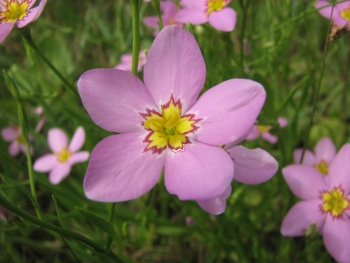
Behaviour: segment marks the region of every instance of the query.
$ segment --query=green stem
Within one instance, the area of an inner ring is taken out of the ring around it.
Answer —
[[[113,224],[113,220],[115,207],[116,203],[111,203],[109,209],[108,213],[108,217],[107,220]],[[109,234],[108,236],[106,246],[106,250],[109,251],[112,245],[113,239]]]
[[[21,29],[20,31],[23,37],[26,41],[31,47],[39,56],[48,66],[61,80],[68,88],[71,91],[77,96],[79,97],[79,95],[75,87],[70,83],[68,81],[56,68],[46,57],[36,45],[32,39],[30,34],[27,32],[23,32]]]
[[[241,7],[243,13],[241,33],[241,37],[240,54],[240,60],[242,69],[244,69],[244,48],[245,32],[246,28],[247,12],[247,8],[250,2],[248,1],[249,2],[245,5],[243,0],[239,0],[239,3]]]
[[[137,77],[139,54],[140,45],[139,36],[139,0],[131,0],[132,12],[132,19],[133,37],[133,41],[132,60],[132,74],[136,75]]]
[[[12,212],[26,220],[34,224],[44,228],[61,234],[75,239],[84,243],[95,249],[95,251],[100,253],[104,253],[116,262],[124,263],[123,261],[111,251],[106,252],[106,251],[101,245],[97,244],[91,240],[77,233],[70,230],[59,227],[50,223],[46,222],[31,215],[10,202],[0,194],[0,204],[7,209]]]

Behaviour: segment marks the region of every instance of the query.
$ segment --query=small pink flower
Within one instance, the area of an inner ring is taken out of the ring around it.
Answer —
[[[42,116],[39,121],[35,129],[36,132],[39,132],[42,128],[46,121],[46,116],[44,115],[44,111],[42,107],[40,106],[38,107],[36,107],[33,112],[38,115],[42,115]]]
[[[94,69],[84,73],[78,81],[78,87],[84,106],[95,123],[105,129],[119,134],[109,136],[96,145],[92,153],[84,181],[84,190],[87,197],[96,201],[111,202],[125,201],[139,197],[156,185],[164,167],[164,177],[165,185],[169,193],[175,194],[182,200],[203,200],[222,195],[233,179],[233,163],[226,151],[218,146],[236,141],[247,132],[254,122],[264,103],[266,94],[262,86],[256,82],[244,79],[231,79],[217,85],[206,92],[197,100],[205,82],[206,74],[205,64],[200,49],[193,36],[187,31],[175,26],[168,26],[158,34],[150,50],[144,72],[144,83],[128,72],[111,69]]]
[[[181,27],[183,26],[183,24],[175,20],[175,16],[179,9],[176,5],[172,0],[166,0],[168,1],[160,2],[160,6],[162,13],[162,18],[163,26],[174,25]],[[155,30],[155,35],[157,35],[159,26],[158,23],[158,17],[156,16],[152,16],[148,17],[145,17],[143,21],[146,25],[154,28]]]
[[[254,140],[258,138],[260,136],[265,140],[273,144],[277,143],[278,139],[278,137],[274,135],[272,135],[269,131],[271,130],[272,126],[270,125],[254,125],[251,131],[248,135],[246,139],[247,140]],[[281,128],[285,127],[288,123],[287,119],[282,117],[279,117],[277,121],[278,121],[279,125]]]
[[[337,262],[349,262],[350,256],[350,161],[350,144],[345,144],[338,153],[332,160],[329,166],[329,171],[327,176],[323,176],[318,170],[313,167],[298,164],[290,165],[283,169],[283,175],[292,192],[303,200],[292,207],[282,222],[281,231],[284,236],[300,236],[305,235],[306,231],[312,224],[316,225],[318,230],[323,236],[323,240],[328,251]]]
[[[306,150],[304,156],[302,164],[305,165],[314,167],[324,176],[328,174],[329,166],[332,160],[336,154],[336,150],[335,146],[330,138],[326,137],[324,137],[316,144],[315,149],[315,153],[313,153],[309,150]],[[294,152],[294,163],[299,164],[301,159],[302,153],[302,149],[296,149]]]
[[[11,142],[11,143],[8,149],[9,153],[11,156],[15,156],[19,154],[21,150],[24,154],[27,154],[24,137],[23,137],[21,129],[19,126],[10,126],[3,129],[2,128],[1,134],[3,138],[6,142]],[[33,141],[34,137],[33,136],[29,134],[29,141]],[[31,145],[30,147],[30,152],[31,156],[33,153],[33,149]]]
[[[11,31],[16,23],[19,28],[21,28],[32,22],[38,18],[42,12],[44,7],[46,4],[47,0],[42,0],[37,7],[30,8],[35,4],[36,0],[0,0],[0,44],[4,40]]]
[[[231,31],[235,28],[237,16],[235,10],[226,6],[230,3],[230,0],[195,0],[197,1],[189,0],[183,0],[179,3],[185,7],[177,13],[175,17],[176,20],[183,23],[191,23],[196,25],[201,24],[208,22],[212,26],[218,30],[223,31]]]
[[[320,14],[326,18],[331,19],[332,9],[333,9],[333,14],[332,18],[335,25],[342,27],[347,25],[349,30],[350,30],[350,1],[345,1],[338,4],[336,4],[333,8],[332,6],[330,2],[325,0],[319,0],[315,5],[315,7],[319,9]]]
[[[125,54],[121,56],[121,63],[120,63],[114,68],[117,69],[123,70],[131,72],[132,70],[132,54]],[[146,62],[146,56],[145,52],[141,51],[139,54],[138,69],[138,71],[141,71]]]
[[[85,140],[85,132],[83,127],[78,127],[69,145],[68,144],[68,139],[65,133],[61,129],[57,128],[50,129],[48,133],[48,142],[49,146],[53,153],[45,155],[36,160],[34,164],[34,170],[40,172],[45,173],[50,171],[49,179],[52,184],[57,184],[70,174],[71,168],[74,164],[86,161],[89,157],[89,152],[85,151],[77,152],[83,145]]]

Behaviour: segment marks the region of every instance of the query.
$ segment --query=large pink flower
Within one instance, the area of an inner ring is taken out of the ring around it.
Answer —
[[[68,139],[65,133],[61,129],[57,128],[50,129],[48,133],[48,142],[49,146],[53,153],[45,155],[36,160],[34,164],[34,170],[36,171],[45,173],[50,171],[49,179],[52,184],[57,184],[63,180],[64,178],[68,176],[71,170],[71,166],[77,163],[86,161],[89,157],[89,152],[85,151],[77,152],[83,145],[85,140],[85,132],[83,127],[78,127],[71,141],[68,146]]]
[[[22,134],[21,128],[17,126],[9,126],[2,129],[1,134],[3,138],[6,142],[11,142],[11,143],[8,149],[9,153],[11,156],[15,156],[19,154],[21,150],[24,154],[27,154],[25,142],[24,138]],[[30,133],[28,137],[29,141],[33,141],[35,139],[34,138]],[[32,154],[33,150],[32,146],[30,146],[30,154]]]
[[[283,174],[285,179],[293,193],[303,200],[292,207],[284,219],[281,228],[282,234],[286,236],[303,236],[311,224],[315,224],[322,235],[326,247],[329,253],[339,262],[349,262],[350,256],[350,161],[350,144],[345,144],[330,163],[328,175],[324,176],[315,168],[305,165],[290,165],[283,169]]]
[[[231,31],[235,28],[237,17],[235,10],[226,6],[230,3],[230,0],[183,0],[179,3],[185,7],[177,13],[175,17],[176,20],[183,23],[202,24],[208,22],[212,26],[217,29],[221,31]]]
[[[222,194],[233,179],[233,163],[226,151],[218,146],[236,141],[251,127],[265,100],[265,91],[259,83],[244,79],[232,79],[224,82],[209,90],[196,100],[205,82],[206,70],[202,55],[194,37],[187,31],[175,26],[168,26],[162,30],[156,38],[150,50],[144,72],[144,83],[130,73],[114,69],[94,69],[83,74],[78,82],[78,87],[84,106],[95,123],[109,131],[122,133],[105,138],[94,148],[84,181],[84,190],[88,198],[99,201],[109,202],[124,201],[139,197],[151,189],[157,182],[164,167],[164,175],[165,185],[168,191],[183,200],[202,200],[216,197]]]
[[[179,9],[176,5],[172,0],[166,0],[168,1],[160,2],[160,6],[162,13],[162,18],[163,26],[174,25],[181,27],[183,26],[183,24],[175,20],[175,16]],[[156,16],[152,16],[148,17],[145,17],[143,21],[146,25],[154,28],[155,30],[155,36],[158,32],[159,27],[158,22],[158,17]]]
[[[42,0],[37,7],[30,8],[35,4],[36,0],[0,0],[0,44],[4,40],[11,31],[16,23],[19,28],[21,28],[32,22],[38,18],[42,12],[44,7],[46,4],[47,0]]]
[[[316,8],[321,8],[319,11],[321,15],[325,17],[326,18],[331,19],[332,11],[333,8],[333,14],[332,18],[335,25],[342,27],[346,25],[347,25],[349,30],[350,30],[350,1],[345,1],[341,3],[337,4],[333,7],[332,6],[329,1],[323,0],[319,0],[315,5]]]

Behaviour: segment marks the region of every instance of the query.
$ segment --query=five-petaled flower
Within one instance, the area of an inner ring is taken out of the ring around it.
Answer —
[[[6,142],[11,142],[11,143],[8,149],[9,153],[11,156],[15,156],[19,154],[21,150],[24,154],[27,154],[25,142],[25,140],[22,134],[21,128],[18,126],[9,126],[2,129],[1,134],[3,138]],[[33,141],[34,137],[30,134],[28,136],[29,141]],[[32,154],[33,150],[32,146],[30,146],[30,154]]]
[[[185,23],[191,23],[196,25],[201,24],[208,22],[212,26],[218,30],[223,31],[231,31],[235,28],[237,17],[235,10],[227,6],[231,0],[200,0],[196,1],[190,0],[183,0],[179,3],[185,7],[175,15],[175,19],[180,22]]]
[[[38,18],[42,12],[44,7],[46,4],[47,0],[42,0],[37,7],[30,8],[35,4],[36,0],[0,0],[0,44],[4,40],[11,31],[16,23],[19,28],[21,28],[32,22]]]
[[[53,153],[45,155],[36,160],[34,164],[34,170],[40,172],[50,172],[49,179],[52,184],[57,184],[61,182],[64,178],[68,176],[71,170],[71,166],[77,163],[86,161],[89,157],[89,152],[85,151],[77,152],[83,145],[85,140],[85,132],[83,127],[78,127],[71,141],[68,146],[68,139],[65,133],[61,129],[57,128],[50,129],[48,133],[48,143],[50,148]]]
[[[350,171],[350,144],[345,144],[338,153],[332,160],[329,165],[328,175],[324,176],[314,167],[297,164],[288,166],[283,169],[283,175],[291,190],[294,194],[303,200],[292,207],[284,219],[282,224],[281,231],[284,236],[302,236],[311,225],[316,225],[318,231],[322,234],[325,245],[329,253],[339,262],[349,262],[350,256]]]
[[[226,151],[218,146],[241,140],[253,124],[264,103],[266,94],[262,86],[256,82],[244,79],[230,79],[210,89],[197,100],[205,81],[206,71],[203,57],[193,36],[187,31],[175,26],[168,26],[159,33],[150,50],[144,72],[144,83],[130,73],[114,69],[93,69],[83,74],[78,81],[78,87],[84,106],[95,123],[109,131],[121,133],[104,138],[93,150],[84,181],[84,191],[88,198],[99,201],[112,202],[129,200],[140,196],[147,192],[158,182],[164,166],[164,179],[166,188],[171,194],[175,194],[182,200],[206,200],[222,195],[233,179],[234,166],[231,158]]]
[[[121,56],[121,63],[120,63],[114,68],[118,69],[132,72],[132,54],[125,54]],[[140,71],[142,70],[146,62],[146,55],[144,51],[139,52],[138,69],[136,70]]]
[[[350,31],[350,1],[345,1],[337,4],[333,7],[329,1],[325,0],[319,0],[315,5],[316,8],[320,8],[319,10],[320,14],[326,18],[330,19],[332,18],[334,24],[340,27],[347,26]]]

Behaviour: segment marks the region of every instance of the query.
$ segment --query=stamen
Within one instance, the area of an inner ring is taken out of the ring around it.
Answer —
[[[323,193],[321,198],[324,202],[321,206],[323,212],[327,213],[328,211],[334,217],[338,217],[342,215],[346,209],[349,209],[349,201],[344,195],[344,191],[339,187],[340,188],[335,188],[333,189],[329,192],[325,192]]]

